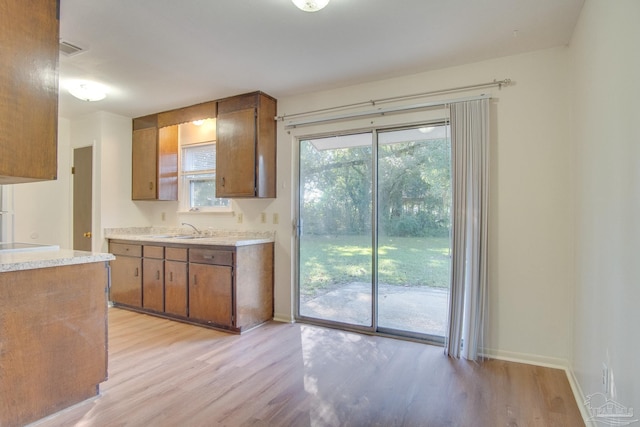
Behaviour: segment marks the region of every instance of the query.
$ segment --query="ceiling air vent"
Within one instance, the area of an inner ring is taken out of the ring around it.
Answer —
[[[67,56],[73,56],[83,52],[85,50],[84,49],[72,43],[62,40],[60,40],[59,45],[59,51],[61,52]]]

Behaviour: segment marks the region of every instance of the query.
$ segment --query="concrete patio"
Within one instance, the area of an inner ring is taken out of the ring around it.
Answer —
[[[444,336],[447,323],[449,289],[422,287],[406,287],[393,285],[379,284],[379,291],[378,326],[382,327],[440,336]],[[363,282],[354,282],[301,302],[301,315],[311,317],[342,322],[357,325],[370,325],[371,319],[371,284]]]

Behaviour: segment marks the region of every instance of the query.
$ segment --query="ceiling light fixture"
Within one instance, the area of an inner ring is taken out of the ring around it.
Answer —
[[[68,85],[68,91],[75,97],[82,100],[91,102],[100,101],[106,97],[106,92],[104,88],[100,85],[96,83],[88,82],[78,82]]]
[[[292,0],[293,3],[300,9],[306,12],[315,12],[320,10],[324,8],[328,4],[330,0]]]

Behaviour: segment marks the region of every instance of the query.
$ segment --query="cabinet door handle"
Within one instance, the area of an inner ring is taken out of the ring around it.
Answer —
[[[160,280],[160,272],[161,271],[157,270],[157,280]]]
[[[213,255],[204,255],[203,258],[212,260],[216,257]]]
[[[138,277],[139,273],[139,271],[137,267],[135,268],[134,277]]]
[[[193,277],[194,278],[193,282],[195,282],[192,284],[197,285],[197,276],[195,273]]]
[[[225,177],[222,177],[222,187],[226,186],[225,185]]]
[[[149,182],[149,190],[153,190],[153,182]]]
[[[173,272],[170,272],[170,281],[173,282]]]

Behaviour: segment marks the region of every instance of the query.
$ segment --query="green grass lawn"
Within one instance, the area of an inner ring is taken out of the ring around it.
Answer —
[[[371,282],[372,253],[370,236],[303,236],[301,240],[300,269],[300,288],[302,296],[312,296],[335,288],[343,284],[354,282]],[[417,237],[381,237],[379,242],[378,261],[378,279],[379,283],[401,286],[425,286],[443,288],[449,288],[450,272],[449,238]]]

